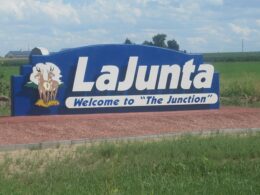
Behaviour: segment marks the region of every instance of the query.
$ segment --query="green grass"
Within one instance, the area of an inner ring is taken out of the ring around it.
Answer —
[[[225,135],[220,134],[218,135],[205,137],[197,136],[186,136],[175,139],[171,139],[155,142],[145,142],[123,143],[114,144],[104,143],[98,146],[83,146],[67,149],[62,148],[49,150],[33,150],[17,154],[2,154],[2,161],[0,164],[0,194],[258,194],[260,190],[260,133],[253,134]]]
[[[241,78],[241,76],[246,77],[250,76],[251,78],[253,75],[253,79],[258,79],[256,80],[260,81],[260,62],[215,62],[213,64],[216,70],[220,72],[221,74],[221,78],[225,80],[230,79],[235,80],[237,79],[242,80],[245,78]]]
[[[0,64],[0,95],[10,96],[10,80],[12,75],[19,75],[19,67],[11,66],[10,67],[6,66],[1,66]]]
[[[259,107],[260,101],[260,61],[258,62],[216,62],[213,64],[215,68],[220,74],[220,86],[221,90],[220,91],[222,99],[221,100],[222,104],[227,105],[237,105],[248,106]]]
[[[0,96],[5,96],[10,98],[11,97],[10,90],[10,85],[11,87],[10,80],[12,75],[19,75],[19,70],[21,65],[26,64],[28,60],[14,59],[6,59],[0,58]],[[9,102],[1,103],[0,101],[0,116],[3,115],[10,115],[10,106],[11,108],[10,101]]]
[[[28,60],[14,59],[2,59],[4,58],[0,59],[0,95],[9,96],[10,96],[10,79],[12,75],[19,75],[19,70],[21,65],[26,64]]]
[[[10,111],[11,107],[10,103],[5,103],[4,105],[0,105],[0,116],[6,116],[11,115],[11,109]]]
[[[12,66],[20,66],[28,63],[28,59],[12,58],[8,59],[10,58],[0,58],[0,65],[5,66],[9,66],[7,67]]]
[[[204,58],[205,61],[210,62],[235,62],[242,61],[246,62],[251,61],[260,61],[260,52],[228,52],[224,53],[205,53],[203,54]]]

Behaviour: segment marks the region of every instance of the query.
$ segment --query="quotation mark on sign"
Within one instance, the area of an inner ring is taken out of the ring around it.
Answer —
[[[141,99],[145,99],[145,96],[141,96]]]
[[[210,98],[214,95],[210,94],[209,93],[208,98]]]

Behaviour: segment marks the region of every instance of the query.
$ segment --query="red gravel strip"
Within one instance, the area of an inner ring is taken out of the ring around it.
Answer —
[[[202,130],[209,130],[241,128],[260,128],[260,108],[247,108],[225,107],[218,110],[189,111],[167,112],[128,113],[106,114],[73,115],[55,116],[12,117],[0,117],[0,145],[11,144],[17,144],[34,143],[47,141],[80,139],[87,138],[91,139],[104,138],[109,138],[146,135],[177,132],[186,132]]]

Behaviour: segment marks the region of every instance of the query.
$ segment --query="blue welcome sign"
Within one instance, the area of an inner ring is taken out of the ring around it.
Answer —
[[[21,67],[21,76],[12,76],[12,115],[16,116],[23,115],[42,115],[63,114],[98,113],[152,111],[187,110],[202,109],[215,109],[219,108],[219,74],[214,72],[214,68],[211,64],[204,64],[202,55],[198,55],[188,54],[172,50],[148,46],[138,45],[96,45],[70,49],[47,55],[31,55],[29,65],[25,65]]]

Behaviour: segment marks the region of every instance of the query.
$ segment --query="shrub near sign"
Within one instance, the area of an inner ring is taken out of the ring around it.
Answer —
[[[21,76],[12,76],[12,115],[70,114],[108,112],[152,111],[175,110],[212,109],[219,108],[219,74],[215,73],[212,65],[203,63],[202,55],[194,55],[161,48],[138,45],[97,45],[71,49],[49,55],[33,55],[31,56],[29,65],[24,65],[21,70]]]

